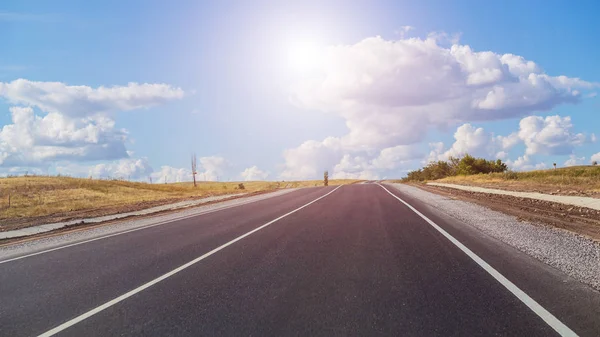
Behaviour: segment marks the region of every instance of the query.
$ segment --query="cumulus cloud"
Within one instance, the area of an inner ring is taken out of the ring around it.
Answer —
[[[536,170],[540,170],[548,168],[548,164],[541,162],[534,162],[534,159],[528,155],[524,155],[519,157],[515,160],[507,160],[506,163],[509,168],[513,170],[520,171]]]
[[[127,157],[126,149],[124,144],[127,138],[127,131],[115,129],[113,120],[100,116],[92,118],[70,118],[58,113],[50,113],[42,117],[35,115],[32,107],[10,107],[13,124],[4,125],[0,131],[0,166],[33,166],[45,164],[49,162],[63,160],[109,160]]]
[[[538,154],[551,155],[564,155],[569,154],[573,151],[574,147],[583,144],[586,140],[586,136],[581,133],[574,133],[573,129],[573,125],[569,116],[563,117],[557,115],[555,116],[549,116],[545,118],[538,116],[531,116],[524,118],[520,121],[518,136],[524,143],[526,147],[526,155]]]
[[[432,156],[434,160],[446,160],[451,157],[460,157],[466,154],[487,157],[494,153],[494,149],[495,147],[493,135],[485,132],[483,128],[476,128],[467,123],[458,127],[454,135],[455,141],[449,149],[442,153],[436,153],[435,150],[441,151],[444,148],[435,143],[435,149],[432,149],[436,155]]]
[[[197,169],[196,181],[217,181],[222,178],[225,170],[229,165],[225,158],[218,156],[207,156],[198,158],[199,165]],[[194,180],[193,178],[191,170],[186,168],[177,168],[169,166],[161,166],[160,170],[152,173],[151,176],[153,182],[158,183],[186,182]]]
[[[498,54],[491,51],[476,52],[469,45],[454,44],[447,48],[440,40],[454,40],[443,34],[433,34],[426,38],[402,38],[398,40],[386,40],[380,37],[367,38],[355,44],[334,46],[325,50],[319,71],[295,84],[291,94],[293,103],[304,108],[315,109],[340,116],[348,128],[348,134],[337,138],[329,137],[322,141],[311,140],[284,152],[285,163],[282,177],[317,177],[324,169],[340,164],[347,154],[352,158],[358,157],[370,165],[383,149],[420,143],[432,127],[443,129],[463,123],[469,124],[461,129],[454,145],[445,151],[432,151],[430,158],[480,151],[487,154],[493,148],[497,157],[505,157],[507,150],[522,141],[518,134],[493,139],[481,129],[471,127],[470,123],[526,116],[539,111],[547,111],[559,105],[579,102],[584,96],[582,92],[598,88],[598,84],[575,78],[548,75],[534,62],[512,54]],[[354,168],[361,165],[346,159],[342,166]],[[540,151],[553,148],[550,144],[538,147]]]
[[[572,154],[568,160],[564,163],[564,166],[568,167],[571,166],[575,166],[584,165],[585,163],[585,157],[577,157],[576,155]]]
[[[377,169],[382,170],[391,170],[395,169],[399,167],[403,164],[411,161],[418,158],[422,157],[422,153],[413,146],[403,145],[392,147],[382,149],[379,154],[372,162],[373,166]]]
[[[88,172],[89,176],[96,178],[112,178],[134,180],[143,180],[148,178],[153,171],[153,169],[146,158],[142,158],[138,159],[134,158],[128,158],[117,161],[108,163],[102,163],[91,167]]]
[[[301,106],[334,112],[345,118],[350,131],[350,135],[360,139],[360,143],[387,145],[407,144],[421,140],[427,125],[446,125],[450,123],[503,119],[530,114],[536,111],[547,110],[564,103],[576,103],[582,98],[578,91],[597,86],[597,84],[563,76],[555,77],[547,75],[533,62],[512,54],[498,54],[489,51],[475,52],[467,45],[440,46],[434,38],[421,39],[415,38],[392,41],[373,36],[353,45],[334,46],[328,49],[322,63],[321,76],[313,77],[298,84],[293,90],[295,102]]]
[[[323,174],[323,171],[327,170],[339,163],[343,156],[343,153],[339,138],[330,137],[321,142],[311,140],[306,142],[295,148],[285,150],[283,154],[285,162],[281,176],[284,180],[303,179],[308,179],[317,177]]]
[[[246,181],[266,180],[269,175],[269,173],[265,171],[260,170],[257,166],[253,166],[245,169],[241,174],[242,178]]]
[[[13,104],[35,106],[48,113],[59,113],[67,116],[78,117],[109,113],[119,111],[126,111],[154,106],[170,100],[183,98],[184,90],[166,84],[130,83],[126,86],[99,87],[95,88],[87,86],[72,86],[59,82],[40,82],[18,79],[7,83],[0,82],[0,95]]]
[[[21,105],[10,108],[12,124],[4,125],[0,131],[0,167],[33,166],[46,165],[59,161],[81,161],[114,160],[128,157],[125,146],[127,139],[127,130],[117,129],[110,113],[154,106],[167,100],[181,98],[184,91],[164,84],[143,84],[131,83],[126,86],[103,87],[93,88],[86,86],[71,86],[58,82],[36,82],[20,79],[8,83],[0,82],[0,97],[4,97],[9,103]],[[38,115],[34,109],[43,114]]]
[[[531,116],[521,119],[518,131],[511,133],[507,136],[496,136],[492,133],[488,133],[482,128],[477,128],[467,123],[458,127],[454,135],[455,141],[450,148],[446,150],[443,143],[430,143],[431,151],[427,161],[446,160],[450,157],[459,157],[467,154],[489,158],[495,158],[507,161],[508,166],[516,170],[539,169],[546,167],[544,163],[534,163],[534,155],[572,155],[565,165],[569,166],[582,164],[585,158],[579,158],[571,154],[574,148],[586,142],[594,140],[594,136],[588,137],[581,133],[574,133],[570,116],[562,117],[557,115],[547,117]],[[515,160],[510,160],[507,151],[522,143],[525,147],[525,154]]]
[[[592,155],[590,159],[591,162],[600,162],[600,152],[597,153]]]
[[[181,168],[177,168],[169,166],[161,166],[159,171],[154,172],[150,175],[153,183],[167,183],[186,182],[193,180],[192,173],[190,169]]]
[[[229,163],[223,157],[217,156],[199,157],[200,166],[201,170],[200,169],[199,176],[200,180],[212,181],[216,181],[223,177],[226,168],[229,167]]]

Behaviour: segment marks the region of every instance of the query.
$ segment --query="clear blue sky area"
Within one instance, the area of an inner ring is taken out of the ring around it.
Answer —
[[[508,161],[517,170],[551,165],[588,164],[600,150],[595,135],[600,136],[599,102],[595,95],[600,82],[599,1],[290,1],[3,1],[0,5],[0,128],[0,174],[18,174],[24,171],[75,175],[124,176],[139,180],[155,179],[186,180],[191,152],[204,159],[201,170],[207,172],[210,180],[317,178],[327,168],[336,177],[399,177],[431,160],[466,151]],[[527,72],[519,78],[516,67],[504,61],[482,65],[456,59],[455,47],[468,45],[472,52],[492,52],[495,61],[510,53],[537,64],[536,75],[545,74],[553,79],[533,87],[514,83],[531,81]],[[156,92],[144,87],[125,89],[130,82],[166,85]],[[440,79],[436,76],[455,66],[459,69]],[[323,64],[327,50],[338,50]],[[32,108],[33,112],[13,112],[14,108]],[[436,47],[425,44],[427,38],[436,40]],[[98,87],[115,89],[110,95]]]

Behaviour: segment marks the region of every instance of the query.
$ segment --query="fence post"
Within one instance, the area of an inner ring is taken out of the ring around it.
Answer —
[[[12,207],[11,206],[11,196],[12,195],[8,194],[8,208]]]

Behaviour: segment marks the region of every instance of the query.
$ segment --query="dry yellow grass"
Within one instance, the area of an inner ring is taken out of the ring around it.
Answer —
[[[165,203],[183,199],[239,193],[244,192],[248,193],[285,188],[316,186],[322,185],[322,181],[274,182],[257,181],[251,182],[243,182],[245,189],[241,190],[237,188],[240,182],[199,182],[197,188],[191,183],[152,184],[114,180],[98,180],[64,177],[30,176],[26,177],[18,177],[0,178],[0,221],[9,219],[38,217],[67,212],[106,209],[115,209],[121,206],[126,207],[139,204]],[[353,180],[330,180],[330,185],[353,183]],[[10,195],[10,207],[7,206]]]
[[[558,193],[572,192],[576,191],[586,193],[596,194],[600,193],[600,166],[579,166],[575,167],[570,167],[554,169],[522,172],[515,172],[484,174],[465,176],[453,176],[435,181],[440,182],[487,187],[496,187],[506,189],[525,191],[533,191],[554,192],[561,191]]]

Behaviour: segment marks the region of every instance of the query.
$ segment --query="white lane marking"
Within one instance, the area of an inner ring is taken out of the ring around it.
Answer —
[[[308,203],[285,214],[259,227],[224,244],[185,264],[167,273],[132,290],[91,310],[72,319],[58,326],[39,335],[39,337],[43,337],[52,336],[86,319],[144,290],[168,278],[212,255],[217,252],[250,235],[304,208],[326,197],[334,192],[343,185],[340,185],[326,194]]]
[[[264,198],[266,199],[252,200],[236,204],[215,209],[175,218],[153,224],[140,226],[132,229],[121,231],[111,234],[82,241],[36,252],[0,261],[0,264],[22,259],[58,250],[91,242],[112,237],[115,236],[150,228],[186,219],[208,214],[224,210],[268,199],[270,198]],[[69,233],[65,233],[67,236]],[[94,228],[89,229],[93,230]]]
[[[468,248],[428,218],[402,199],[392,193],[382,185],[378,184],[381,187],[388,193],[401,202],[422,218],[438,231],[473,260],[488,273],[513,294],[558,333],[562,336],[578,336],[573,331],[514,284]]]

